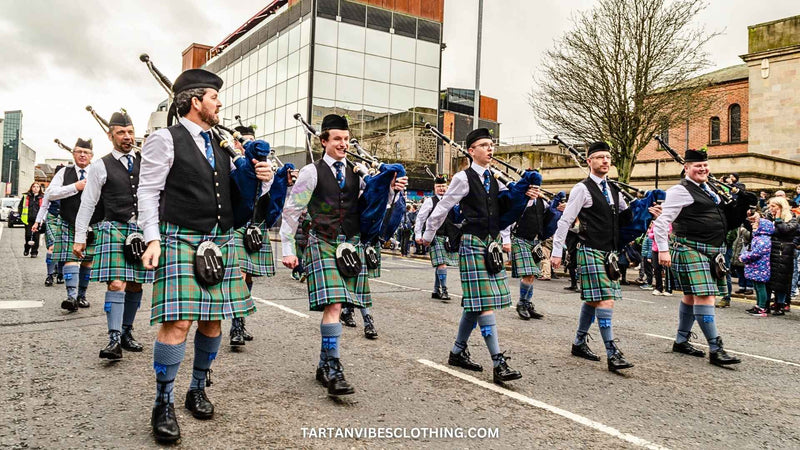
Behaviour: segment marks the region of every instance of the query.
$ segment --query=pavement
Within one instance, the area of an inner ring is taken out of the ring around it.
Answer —
[[[712,366],[704,359],[670,353],[680,296],[661,297],[628,285],[614,312],[614,330],[621,350],[636,366],[617,375],[608,371],[605,364],[575,358],[569,354],[580,307],[579,295],[565,290],[566,280],[536,281],[534,301],[544,320],[522,322],[511,307],[497,312],[499,343],[524,378],[501,387],[491,383],[491,360],[478,330],[470,338],[471,357],[485,367],[484,372],[469,372],[446,365],[461,314],[458,269],[450,268],[447,283],[454,300],[448,303],[429,298],[434,274],[427,261],[384,254],[382,278],[370,282],[375,304],[373,311],[379,338],[373,342],[364,338],[361,317],[356,328],[344,328],[340,350],[348,381],[356,388],[356,394],[334,400],[313,378],[319,351],[319,313],[308,311],[306,285],[291,279],[289,270],[278,266],[276,277],[256,279],[253,291],[259,311],[247,319],[247,328],[256,338],[237,352],[228,347],[228,324],[207,393],[217,409],[213,421],[197,421],[182,405],[191,375],[193,330],[176,383],[176,410],[183,435],[179,448],[362,448],[366,447],[457,448],[800,448],[800,310],[781,317],[757,318],[744,313],[750,301],[735,298],[731,307],[717,311],[717,322],[727,349],[741,357],[743,363],[729,369]],[[68,314],[59,309],[65,286],[44,287],[45,254],[36,259],[22,257],[23,229],[2,229],[0,236],[0,360],[2,364],[0,423],[0,448],[157,448],[148,425],[154,396],[152,348],[157,328],[149,326],[150,289],[146,289],[134,334],[145,347],[144,353],[126,353],[118,363],[100,360],[97,353],[106,343],[106,322],[102,307],[104,286],[94,283],[88,291],[91,308]],[[597,328],[593,326],[591,347],[600,355],[603,347]],[[510,280],[515,303],[518,296],[518,280]],[[705,343],[697,326],[698,344]],[[276,256],[281,247],[272,242]]]

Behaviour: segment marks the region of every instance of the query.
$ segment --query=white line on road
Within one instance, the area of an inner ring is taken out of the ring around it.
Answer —
[[[0,225],[0,241],[2,238],[2,234],[4,227],[4,226],[1,222]]]
[[[17,309],[36,308],[44,306],[44,301],[0,301],[0,309]]]
[[[415,287],[407,286],[389,282],[376,279],[371,279],[370,282],[375,282],[389,285],[406,289],[419,291],[424,292],[432,293],[434,291],[430,291],[423,289]],[[450,293],[449,296],[455,297],[462,298],[462,296],[457,294]]]
[[[726,352],[745,356],[768,361],[773,362],[780,363],[792,366],[800,367],[800,364],[792,362],[771,358],[752,354],[725,349]],[[670,337],[647,333],[643,333],[647,336],[673,341],[674,341],[674,337]],[[703,344],[696,343],[692,343],[692,345],[705,347],[708,348],[708,346]]]
[[[562,409],[484,381],[463,373],[425,359],[418,359],[419,363],[446,373],[476,385],[519,401],[532,406],[552,413],[563,417],[580,424],[617,438],[637,446],[652,449],[664,449],[666,448],[646,440],[618,430],[614,428]]]
[[[632,301],[637,302],[650,304],[654,304],[656,302],[642,300],[626,297],[622,299],[625,301]]]
[[[263,304],[270,306],[275,307],[281,310],[300,317],[305,318],[309,318],[310,316],[306,314],[297,311],[283,305],[279,304],[266,300],[253,296],[252,298],[256,301]]]

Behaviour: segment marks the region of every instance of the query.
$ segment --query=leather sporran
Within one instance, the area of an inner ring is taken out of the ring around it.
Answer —
[[[710,271],[712,276],[715,280],[724,279],[728,273],[729,270],[725,262],[725,258],[722,253],[718,253],[713,259],[710,259]]]
[[[123,253],[127,262],[134,265],[140,262],[145,250],[144,236],[141,233],[135,232],[128,235],[125,240],[123,246]]]
[[[346,278],[352,278],[357,276],[361,272],[362,264],[356,248],[353,244],[347,243],[346,242],[338,245],[336,249],[336,254],[335,258],[337,269],[342,276]]]
[[[224,279],[225,269],[220,248],[214,243],[210,241],[203,241],[197,248],[195,258],[195,273],[198,283],[204,286],[212,286],[220,283]]]
[[[616,252],[612,252],[607,253],[604,258],[604,265],[606,273],[610,280],[615,281],[621,279],[621,271],[619,267],[619,257]]]
[[[370,245],[365,247],[365,259],[366,265],[369,270],[374,270],[378,269],[379,265],[379,260],[378,255],[374,247]]]
[[[486,269],[488,273],[493,275],[498,273],[504,269],[504,265],[502,251],[502,247],[496,242],[491,242],[486,248],[484,253]]]
[[[535,263],[538,264],[542,261],[545,257],[542,247],[540,243],[538,243],[533,247],[532,252],[532,256]]]
[[[90,246],[94,244],[96,238],[94,230],[90,226],[87,230],[86,245]]]
[[[245,228],[243,239],[243,243],[245,250],[249,253],[256,253],[262,249],[263,243],[262,233],[259,227],[255,225],[250,225]]]

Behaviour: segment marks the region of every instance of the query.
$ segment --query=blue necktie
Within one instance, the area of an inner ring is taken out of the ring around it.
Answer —
[[[127,169],[129,174],[132,174],[133,172],[134,165],[133,164],[133,157],[130,155],[125,155],[125,156],[127,159]]]
[[[489,170],[485,170],[484,174],[484,178],[483,182],[486,193],[489,193],[490,189],[490,172]]]
[[[80,169],[79,171],[80,173],[79,180],[84,180],[85,178],[85,171],[84,169]]]
[[[205,151],[207,159],[213,170],[215,167],[215,165],[213,149],[211,143],[210,132],[206,131],[203,131],[200,133],[203,138],[205,142]]]
[[[715,204],[719,204],[719,199],[711,192],[706,183],[704,183],[700,184],[700,186],[709,197],[713,200]]]
[[[345,185],[345,181],[344,174],[342,169],[344,164],[340,161],[336,161],[333,165],[336,170],[336,178],[338,182],[340,189],[343,189]]]
[[[604,195],[606,199],[608,204],[610,205],[612,204],[607,187],[607,182],[605,179],[601,181],[602,192]]]

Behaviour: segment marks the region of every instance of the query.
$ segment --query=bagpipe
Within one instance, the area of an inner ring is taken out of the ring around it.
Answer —
[[[718,180],[713,174],[709,173],[708,176],[707,185],[721,198],[722,208],[726,216],[727,230],[737,229],[747,218],[749,210],[758,204],[758,197],[753,193],[748,191],[744,191],[733,185]],[[654,135],[654,138],[659,144],[673,159],[677,163],[684,165],[686,161],[675,150],[668,145],[660,135]],[[680,177],[684,176],[683,170]]]
[[[395,191],[390,205],[388,195],[394,180],[398,177],[407,176],[403,164],[392,164],[382,163],[374,156],[368,153],[359,143],[357,139],[352,138],[349,143],[357,152],[347,150],[346,154],[353,159],[347,158],[347,165],[364,181],[365,186],[359,198],[360,224],[360,233],[361,241],[365,246],[368,269],[376,269],[378,265],[378,257],[375,251],[375,247],[390,239],[394,234],[401,222],[406,210],[406,199],[404,194]],[[312,136],[319,137],[320,133],[301,116],[298,112],[294,117],[300,124],[306,134],[306,139],[310,154],[310,140]]]
[[[620,223],[619,232],[619,241],[620,248],[646,232],[653,217],[649,211],[650,207],[663,201],[666,195],[665,191],[658,189],[645,191],[626,183],[615,180],[608,179],[609,183],[615,185],[626,200],[631,217],[624,224]],[[589,163],[582,153],[573,146],[563,140],[556,134],[553,139],[561,146],[567,149],[576,165],[589,176],[589,170],[582,165]]]
[[[56,138],[55,137],[54,141],[59,147],[67,151],[71,154],[73,153],[73,149],[62,142],[60,139]]]
[[[108,121],[96,112],[91,105],[87,105],[85,108],[92,116],[101,128],[107,135],[110,131],[110,125]],[[141,148],[136,145],[136,139],[134,138],[131,148],[136,151],[141,151]],[[127,111],[123,108],[120,108],[120,113],[127,115]]]

